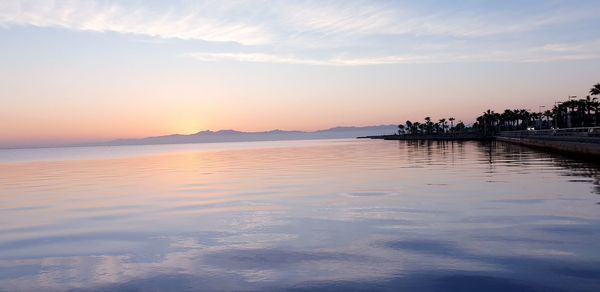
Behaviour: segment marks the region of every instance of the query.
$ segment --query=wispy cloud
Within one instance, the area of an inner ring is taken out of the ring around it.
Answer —
[[[363,36],[368,35],[401,35],[466,37],[467,38],[531,31],[544,27],[596,17],[593,12],[582,9],[576,9],[572,11],[563,11],[551,9],[542,9],[519,12],[518,7],[502,12],[495,11],[491,9],[481,11],[475,10],[445,9],[434,3],[425,9],[417,9],[405,3],[398,5],[389,2],[363,1],[297,1],[275,6],[281,18],[281,22],[289,31],[299,33],[311,33],[330,36],[341,35]]]
[[[344,58],[340,57],[323,59],[318,59],[304,58],[293,56],[285,56],[272,54],[256,53],[215,53],[197,52],[185,54],[183,56],[193,58],[200,61],[210,62],[221,61],[233,61],[259,63],[293,64],[312,65],[341,66],[381,65],[386,64],[395,64],[417,62],[416,58],[409,56],[390,56],[367,58]]]
[[[533,61],[571,60],[597,58],[597,53],[586,43],[564,45],[547,34],[544,39],[534,33],[544,28],[588,19],[595,15],[595,10],[570,4],[571,9],[560,11],[553,3],[541,2],[535,5],[514,4],[498,9],[486,7],[471,3],[474,9],[461,9],[443,2],[433,3],[323,0],[316,1],[195,1],[146,3],[85,0],[74,1],[12,1],[0,1],[0,27],[25,26],[49,27],[83,31],[135,34],[137,40],[142,39],[147,42],[164,39],[199,40],[218,43],[229,42],[240,44],[238,52],[205,52],[201,50],[185,55],[201,61],[231,61],[265,63],[344,66],[420,63],[498,61],[526,62]],[[505,37],[520,35],[519,39],[542,38],[535,43],[506,45]]]
[[[79,1],[0,1],[0,26],[27,25],[42,27],[54,27],[75,30],[99,32],[112,32],[143,35],[161,38],[173,38],[187,40],[200,40],[216,42],[234,42],[246,45],[256,45],[270,42],[269,32],[258,24],[245,22],[241,19],[223,18],[228,12],[225,6],[206,5],[192,9],[179,8],[153,9],[141,6],[137,7],[124,6],[116,2],[103,2],[87,0]],[[212,11],[220,13],[211,14]]]
[[[328,35],[341,34],[351,34],[396,33],[398,32],[396,28],[399,18],[398,12],[388,7],[367,2],[332,2],[323,1],[319,2],[300,2],[284,5],[278,5],[277,9],[278,13],[281,17],[281,21],[291,32],[304,33],[315,33]]]
[[[594,13],[584,10],[566,11],[531,11],[522,16],[490,11],[465,11],[449,9],[439,9],[434,5],[427,10],[419,9],[405,3],[362,1],[203,1],[165,2],[158,8],[144,2],[135,2],[128,5],[123,2],[90,0],[64,1],[7,0],[0,2],[0,26],[27,25],[101,32],[108,31],[122,33],[139,34],[163,38],[175,38],[187,40],[201,40],[219,42],[234,42],[246,45],[281,44],[300,35],[313,37],[315,41],[344,38],[354,39],[374,35],[434,35],[460,37],[474,37],[526,31],[550,25],[578,20],[585,17],[594,17]]]
[[[417,53],[401,55],[385,55],[365,57],[353,57],[348,54],[322,58],[306,58],[291,54],[255,53],[234,52],[230,53],[214,52],[196,52],[183,54],[182,56],[192,58],[198,61],[209,62],[227,61],[257,63],[292,64],[303,65],[340,66],[358,66],[404,64],[420,64],[468,62],[505,62],[522,63],[566,61],[596,59],[600,59],[600,51],[594,49],[600,46],[600,41],[590,41],[573,44],[556,43],[530,47],[522,47],[511,49],[492,49],[466,50],[462,47],[444,46],[440,48],[436,47]]]

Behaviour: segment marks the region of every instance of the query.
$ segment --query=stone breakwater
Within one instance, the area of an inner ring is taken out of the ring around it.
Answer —
[[[581,155],[588,155],[592,156],[596,159],[600,158],[600,138],[586,138],[586,139],[567,137],[518,137],[496,136],[496,140],[506,142],[518,144],[531,147],[554,151],[565,152],[565,153]]]

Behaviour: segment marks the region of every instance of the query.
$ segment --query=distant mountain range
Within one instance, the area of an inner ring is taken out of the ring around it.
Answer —
[[[211,131],[209,130],[187,135],[182,135],[178,134],[137,139],[120,139],[99,144],[112,146],[121,145],[139,145],[162,144],[202,143],[233,142],[264,141],[291,140],[318,139],[353,138],[361,136],[391,134],[397,131],[397,125],[380,125],[378,126],[352,127],[338,127],[322,130],[312,132],[275,130],[262,132],[245,132],[230,130]]]

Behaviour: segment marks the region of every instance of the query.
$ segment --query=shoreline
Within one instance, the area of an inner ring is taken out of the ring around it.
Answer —
[[[575,155],[583,158],[592,156],[595,159],[600,158],[600,140],[594,143],[587,140],[583,141],[572,141],[556,139],[534,138],[522,138],[512,137],[496,136],[495,139],[502,142],[521,145],[541,150],[549,152],[554,152],[564,154]]]
[[[373,139],[386,140],[409,141],[499,141],[507,143],[516,144],[544,151],[576,156],[583,157],[591,157],[595,160],[600,158],[600,137],[579,137],[557,136],[536,136],[514,137],[507,136],[500,133],[493,136],[486,136],[476,133],[462,133],[460,134],[430,135],[386,135],[357,137],[357,139]]]
[[[495,138],[492,136],[485,136],[478,133],[448,133],[446,134],[424,135],[387,135],[367,136],[357,137],[357,139],[370,139],[393,140],[419,140],[442,141],[489,141]]]

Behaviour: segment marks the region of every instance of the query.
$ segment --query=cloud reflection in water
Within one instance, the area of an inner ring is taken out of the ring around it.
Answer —
[[[598,166],[507,144],[392,142],[391,141],[319,141],[302,146],[196,150],[192,147],[143,156],[54,161],[0,163],[0,235],[0,290],[138,290],[348,290],[448,290],[525,291],[545,289],[594,291],[600,287],[600,215],[598,203]]]

